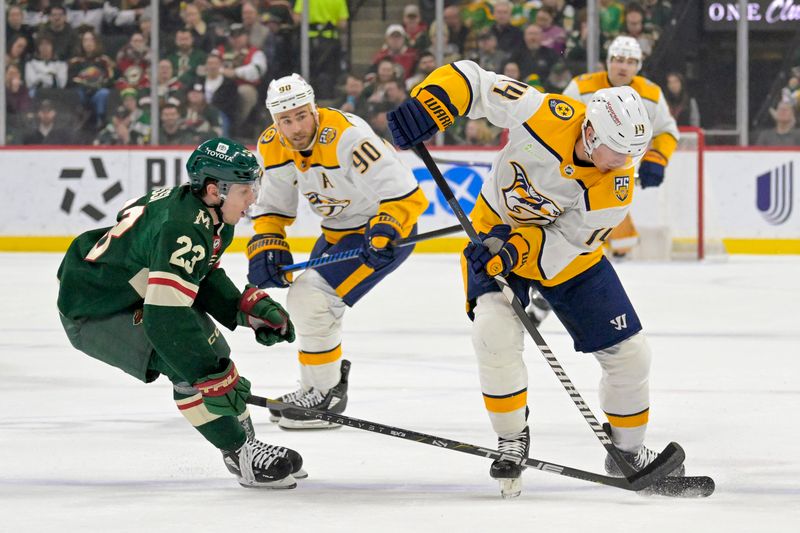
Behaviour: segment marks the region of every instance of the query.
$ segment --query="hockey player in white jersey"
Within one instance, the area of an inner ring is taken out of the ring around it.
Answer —
[[[412,97],[389,114],[389,124],[396,144],[401,148],[412,147],[451,125],[455,116],[484,117],[497,126],[510,129],[509,142],[497,155],[470,217],[484,244],[468,244],[462,258],[468,306],[483,398],[502,453],[527,458],[530,442],[527,401],[528,374],[523,359],[523,326],[491,276],[504,275],[523,305],[527,302],[529,287],[537,287],[571,335],[576,351],[594,354],[601,366],[600,401],[608,420],[611,439],[637,471],[653,461],[657,454],[643,445],[649,414],[649,377],[651,353],[637,315],[610,262],[604,256],[600,246],[627,212],[634,194],[633,168],[645,153],[651,138],[651,124],[641,98],[630,86],[598,90],[587,106],[569,97],[541,93],[516,80],[484,70],[472,61],[459,61],[437,69],[412,91]],[[519,495],[521,469],[515,462],[500,458],[492,463],[489,475],[500,480],[503,496]],[[621,474],[613,461],[606,460],[607,471]]]
[[[248,280],[261,287],[289,287],[287,304],[295,325],[299,344],[300,388],[279,398],[283,402],[341,413],[347,404],[347,377],[349,362],[342,359],[342,320],[346,307],[354,304],[409,256],[414,247],[392,248],[390,242],[416,233],[416,221],[429,204],[411,171],[400,162],[394,149],[379,138],[365,121],[354,115],[331,108],[317,108],[312,87],[296,74],[271,81],[265,103],[275,122],[258,138],[258,148],[264,167],[261,192],[255,206],[251,209],[256,233],[248,245],[249,269]],[[293,281],[292,276],[281,271],[281,266],[294,263],[286,237],[286,227],[295,220],[299,194],[304,196],[322,220],[322,232],[311,252],[313,258],[359,248],[364,250],[358,259],[306,270]],[[297,429],[338,427],[327,422],[307,418],[297,413],[272,411],[272,417],[284,429]]]
[[[671,114],[661,89],[654,83],[641,76],[637,75],[642,66],[642,50],[637,40],[628,36],[619,36],[613,40],[609,47],[607,57],[607,71],[602,71],[584,74],[573,78],[565,89],[563,94],[588,104],[595,93],[602,88],[630,86],[641,96],[653,127],[653,139],[651,145],[643,157],[638,170],[638,181],[642,188],[659,186],[663,182],[665,169],[677,145],[680,134],[675,120]],[[629,214],[609,236],[607,243],[612,254],[623,257],[638,241],[638,234]]]

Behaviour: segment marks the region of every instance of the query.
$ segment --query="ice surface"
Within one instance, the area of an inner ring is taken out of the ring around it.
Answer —
[[[219,453],[203,440],[176,411],[167,379],[147,386],[72,349],[60,327],[55,307],[58,254],[0,254],[0,348],[0,531],[272,531],[360,531],[569,532],[573,531],[710,532],[799,531],[800,517],[800,468],[798,457],[800,378],[800,258],[740,258],[708,263],[619,263],[618,271],[642,319],[654,352],[651,423],[647,444],[660,450],[670,439],[681,443],[687,452],[687,472],[714,476],[718,491],[705,501],[651,498],[536,471],[526,472],[522,497],[502,501],[485,459],[348,428],[321,432],[285,432],[270,424],[265,410],[252,411],[261,440],[293,447],[303,453],[310,476],[292,491],[259,491],[240,488],[224,467]],[[415,255],[345,316],[344,351],[353,363],[348,411],[353,416],[494,448],[496,441],[483,408],[462,299],[461,279],[456,256]],[[604,451],[531,341],[526,345],[532,415],[532,456],[601,473]],[[247,331],[226,332],[241,373],[251,379],[256,393],[272,397],[296,388],[296,356],[293,347],[262,348]],[[597,400],[598,366],[591,356],[574,354],[569,337],[552,316],[543,323],[542,334],[597,416],[601,414]],[[242,255],[232,254],[222,260],[232,278],[243,285],[247,265]],[[286,291],[273,290],[281,300]]]

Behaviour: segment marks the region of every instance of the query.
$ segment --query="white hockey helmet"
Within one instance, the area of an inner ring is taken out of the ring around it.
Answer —
[[[628,36],[618,36],[613,40],[608,49],[607,58],[607,68],[610,64],[612,57],[632,58],[637,60],[638,64],[636,73],[638,73],[642,65],[642,52],[641,47],[635,38]]]
[[[637,164],[645,153],[652,137],[652,127],[647,111],[639,94],[630,85],[601,89],[595,92],[587,106],[582,129],[583,142],[587,155],[591,156],[596,146],[605,145],[616,153],[628,155],[628,162],[621,168],[629,168]],[[590,143],[586,135],[586,127],[590,123],[594,131],[594,137]]]
[[[269,84],[265,103],[267,109],[273,116],[277,113],[297,108],[310,103],[314,112],[316,110],[315,105],[315,97],[313,89],[310,84],[299,75],[295,73],[274,80]]]

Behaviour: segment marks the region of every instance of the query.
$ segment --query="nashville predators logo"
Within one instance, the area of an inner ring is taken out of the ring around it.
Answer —
[[[553,221],[562,214],[562,210],[551,200],[537,192],[531,184],[523,167],[515,161],[511,161],[510,164],[514,171],[514,181],[509,187],[503,189],[508,215],[516,221],[522,223],[548,223]]]
[[[316,209],[318,213],[325,217],[333,217],[338,215],[351,204],[350,200],[339,200],[313,192],[305,193],[306,197],[314,209]]]
[[[574,113],[574,108],[569,104],[561,100],[557,99],[551,99],[549,102],[549,106],[552,113],[557,117],[562,120],[568,120],[573,117]]]
[[[629,192],[629,176],[618,176],[614,178],[615,182],[614,189],[615,196],[621,201],[623,201],[627,199]]]
[[[276,134],[276,129],[274,128],[269,128],[263,135],[261,141],[259,141],[263,144],[266,144],[272,141]]]

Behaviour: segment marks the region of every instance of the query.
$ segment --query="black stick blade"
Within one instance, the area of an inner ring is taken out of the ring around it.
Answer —
[[[639,491],[666,477],[673,471],[681,465],[685,459],[685,453],[681,446],[674,442],[670,442],[652,463],[629,478],[627,478],[633,490]]]

